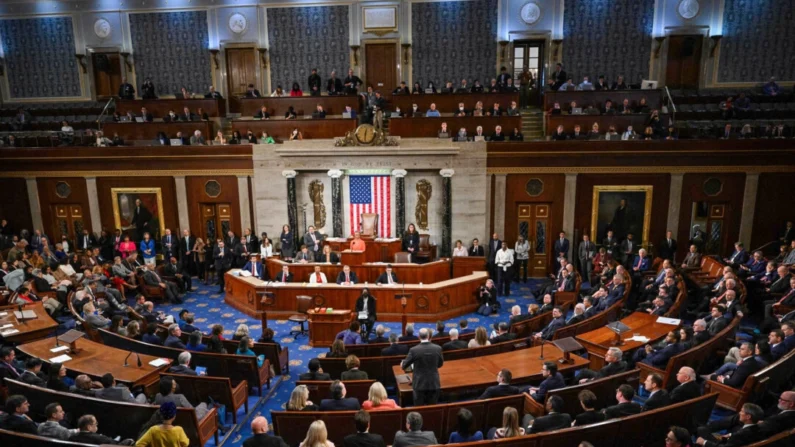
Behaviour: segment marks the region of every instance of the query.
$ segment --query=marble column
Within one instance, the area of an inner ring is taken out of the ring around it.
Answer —
[[[746,177],[741,217],[739,236],[739,241],[743,241],[746,246],[750,247],[753,226],[754,214],[756,203],[758,189],[759,173],[747,173]]]
[[[248,176],[244,175],[245,176],[237,176],[240,212],[241,232],[248,228],[251,228],[251,211],[248,181]],[[257,234],[256,229],[254,229],[252,234]]]
[[[300,247],[298,236],[299,231],[298,227],[297,208],[297,200],[296,181],[295,179],[297,172],[293,170],[283,170],[282,175],[287,179],[287,189],[288,199],[287,204],[288,220],[288,224],[294,236],[294,247]]]
[[[344,237],[343,232],[343,208],[342,185],[342,179],[343,171],[336,169],[328,170],[328,176],[331,177],[331,189],[332,211],[332,233],[333,237]]]
[[[31,229],[31,233],[36,229],[40,229],[44,232],[43,222],[36,178],[25,178],[27,190],[29,205],[31,213],[33,229]]]
[[[443,178],[442,204],[443,206],[442,227],[441,250],[439,254],[440,257],[450,257],[452,254],[452,177],[456,172],[452,169],[441,169],[440,174]]]
[[[190,223],[188,205],[187,192],[185,176],[174,176],[177,200],[178,218],[179,225],[182,230],[186,229],[190,229]],[[174,231],[175,234],[181,235],[182,231]]]
[[[672,231],[675,240],[678,232],[679,221],[681,209],[681,200],[683,180],[684,173],[675,173],[671,175],[669,194],[669,198],[667,222],[667,230]]]
[[[577,174],[565,174],[564,203],[562,230],[566,232],[567,236],[572,243],[570,244],[570,248],[576,244],[576,241],[573,241],[574,227],[574,221],[576,202],[576,196]],[[568,259],[573,259],[571,250],[567,255]],[[552,231],[548,231],[548,234],[555,234],[555,230]]]
[[[406,230],[406,218],[405,214],[406,208],[405,183],[405,176],[407,175],[407,171],[403,169],[394,169],[391,173],[395,180],[396,187],[395,192],[396,220],[396,235],[401,236],[402,232]]]
[[[86,177],[86,184],[89,208],[89,210],[91,217],[91,225],[94,233],[99,234],[102,228],[99,203],[98,193],[96,181],[96,177]]]
[[[507,182],[507,174],[495,174],[494,194],[494,230],[498,235],[500,237],[504,237],[505,225],[505,206]],[[488,239],[490,239],[490,235],[488,235]]]

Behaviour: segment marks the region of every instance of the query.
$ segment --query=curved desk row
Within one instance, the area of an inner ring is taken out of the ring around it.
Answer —
[[[404,310],[398,295],[405,293],[410,294],[405,311],[409,321],[430,322],[447,319],[473,312],[478,308],[475,292],[480,285],[484,284],[489,275],[485,272],[478,272],[462,277],[424,285],[412,284],[393,286],[382,286],[357,284],[350,286],[337,285],[336,283],[312,285],[303,283],[278,283],[262,281],[256,278],[236,276],[239,270],[235,269],[225,273],[225,303],[250,316],[265,319],[264,312],[271,318],[286,318],[296,313],[296,295],[307,295],[313,297],[315,307],[329,307],[337,309],[354,309],[356,300],[361,294],[363,288],[368,287],[372,295],[378,300],[377,311],[379,321],[400,321]]]
[[[429,284],[451,278],[451,259],[444,258],[437,261],[424,264],[402,263],[392,264],[393,272],[400,284]],[[267,271],[270,278],[275,278],[276,274],[282,270],[283,266],[288,266],[295,283],[310,282],[310,276],[314,274],[315,266],[320,266],[321,270],[325,275],[329,283],[335,283],[337,277],[343,270],[344,263],[331,264],[325,263],[290,263],[274,258],[268,258],[266,264]],[[362,263],[361,265],[349,264],[352,272],[356,274],[359,283],[369,283],[374,285],[380,275],[385,272],[387,263]],[[343,252],[343,262],[345,257]]]

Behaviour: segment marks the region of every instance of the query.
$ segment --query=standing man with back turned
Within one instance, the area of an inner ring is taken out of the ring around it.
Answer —
[[[440,395],[440,381],[438,368],[442,367],[444,362],[441,346],[434,344],[430,342],[430,331],[426,328],[422,328],[419,333],[420,344],[410,349],[406,358],[402,363],[401,367],[406,371],[413,366],[413,378],[412,382],[413,392],[413,401],[415,406],[428,405],[432,405],[438,402]]]

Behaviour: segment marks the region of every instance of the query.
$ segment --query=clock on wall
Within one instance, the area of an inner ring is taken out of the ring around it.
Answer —
[[[248,25],[248,21],[245,15],[237,12],[232,14],[231,14],[228,20],[228,26],[231,31],[236,34],[241,34],[245,32]]]
[[[677,7],[677,11],[679,15],[685,19],[691,19],[697,16],[700,10],[700,3],[696,0],[681,0]]]
[[[521,18],[527,25],[532,25],[539,21],[541,17],[542,13],[540,6],[534,2],[528,2],[521,7],[520,14]]]
[[[102,18],[98,18],[95,22],[93,27],[95,35],[101,39],[105,39],[111,34],[112,30],[110,22],[106,19]]]
[[[360,145],[369,145],[373,143],[375,138],[375,129],[373,125],[367,124],[363,124],[358,126],[354,133],[357,141]]]

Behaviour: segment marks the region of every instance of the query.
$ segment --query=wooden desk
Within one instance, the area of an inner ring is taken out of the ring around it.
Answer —
[[[600,132],[603,137],[610,125],[614,125],[619,134],[625,131],[628,125],[633,126],[633,130],[638,134],[642,134],[648,119],[648,114],[634,114],[630,115],[548,115],[546,122],[546,135],[551,135],[555,133],[558,125],[564,125],[564,132],[568,134],[574,132],[574,126],[579,124],[581,127],[581,133],[586,134],[590,131],[593,123],[598,123]],[[668,115],[661,114],[660,118],[662,122],[667,123]]]
[[[486,257],[474,257],[466,256],[464,257],[452,257],[452,277],[457,278],[468,275],[477,271],[486,271]]]
[[[336,309],[329,313],[316,313],[314,308],[307,311],[309,322],[309,344],[313,347],[328,347],[332,345],[338,333],[349,328],[352,317],[351,309]]]
[[[192,113],[196,113],[198,108],[202,108],[205,113],[210,117],[222,117],[226,115],[226,100],[198,98],[192,99],[138,99],[134,100],[116,99],[116,108],[122,115],[129,111],[139,116],[142,107],[146,107],[148,112],[152,114],[156,118],[161,118],[167,115],[171,111],[178,115],[183,112],[184,107],[188,107]]]
[[[156,368],[150,365],[150,361],[157,359],[157,357],[140,354],[142,366],[138,367],[136,354],[131,355],[127,360],[129,365],[124,367],[124,361],[129,352],[111,347],[82,338],[77,341],[77,346],[81,351],[76,354],[65,351],[54,353],[49,350],[55,348],[55,341],[52,337],[17,346],[17,349],[27,355],[38,358],[49,364],[51,358],[66,354],[73,359],[64,363],[68,371],[72,372],[71,376],[85,374],[98,381],[105,373],[111,372],[116,380],[132,387],[139,385],[148,388],[156,385],[159,381],[159,373],[166,370],[170,365],[166,365]]]
[[[677,326],[655,322],[659,317],[642,312],[636,312],[620,321],[632,329],[621,335],[624,344],[618,347],[625,353],[634,350],[647,344],[653,344],[665,337],[669,331],[677,329]],[[604,326],[598,329],[574,337],[587,349],[589,354],[591,369],[597,370],[604,366],[604,358],[608,348],[613,347],[612,343],[615,339],[615,332]],[[629,340],[636,334],[649,338],[649,342],[645,343]]]
[[[489,137],[493,134],[496,126],[501,124],[503,133],[507,139],[515,127],[521,130],[521,116],[505,116],[493,117],[487,116],[477,117],[473,116],[463,117],[445,116],[441,117],[393,118],[389,120],[389,132],[391,136],[426,138],[436,138],[443,122],[447,123],[451,139],[461,127],[465,127],[470,138],[475,135],[477,126],[482,126],[484,136]]]
[[[269,318],[286,318],[296,312],[296,295],[311,295],[315,300],[315,306],[345,309],[353,307],[363,288],[368,287],[371,293],[378,301],[378,320],[383,321],[400,321],[403,310],[399,300],[394,296],[403,292],[403,286],[366,286],[362,284],[343,286],[335,284],[306,285],[301,283],[280,284],[262,281],[256,278],[235,276],[236,270],[230,270],[225,277],[225,285],[226,289],[225,302],[252,317],[259,318],[262,312],[267,312]],[[410,321],[431,322],[448,319],[475,311],[478,305],[474,293],[480,285],[484,284],[488,276],[486,272],[477,272],[467,276],[424,285],[405,284],[405,292],[413,295],[406,308],[406,313]],[[264,304],[259,297],[266,291],[273,293],[273,299]]]
[[[628,99],[631,105],[637,105],[642,98],[646,98],[648,106],[652,109],[660,109],[662,96],[661,95],[662,90],[632,90],[610,91],[581,91],[547,92],[544,95],[544,110],[548,110],[553,108],[555,102],[559,102],[561,107],[566,111],[571,101],[576,101],[578,106],[586,106],[590,104],[599,105],[603,105],[608,98],[613,102],[614,108],[618,109],[622,104],[624,99]]]
[[[365,242],[365,262],[393,262],[395,253],[400,252],[402,248],[402,242],[399,238],[394,239],[378,238],[379,239],[367,238],[362,238]],[[333,251],[341,252],[349,248],[353,237],[346,238],[328,238],[323,242],[329,245]]]
[[[317,263],[290,263],[274,258],[267,258],[266,264],[268,274],[272,279],[285,265],[289,266],[290,270],[294,277],[294,282],[298,283],[309,282],[309,278],[314,272],[315,266],[320,266],[329,283],[335,282],[344,265],[349,265],[352,272],[356,273],[360,283],[367,283],[374,284],[380,275],[385,272],[387,263],[351,263],[341,262],[337,264]],[[413,284],[430,284],[440,281],[451,279],[450,272],[450,259],[445,258],[440,260],[424,264],[402,263],[392,263],[392,268],[400,283]],[[482,264],[479,269],[460,276],[466,276],[475,271],[484,271]]]
[[[395,95],[389,94],[384,96],[389,103],[389,110],[393,110],[399,106],[402,112],[412,111],[412,105],[417,104],[420,111],[424,112],[429,109],[431,103],[435,103],[438,110],[442,113],[452,113],[458,110],[458,103],[464,103],[466,110],[472,110],[478,101],[482,101],[484,110],[492,109],[495,102],[499,103],[501,108],[506,109],[510,107],[512,101],[519,102],[519,93],[463,93],[461,94],[434,94],[412,95]]]
[[[541,381],[543,363],[547,361],[556,361],[563,358],[563,353],[558,348],[551,344],[545,344],[544,349],[544,360],[540,359],[541,347],[535,347],[486,356],[448,361],[439,369],[441,388],[442,394],[464,390],[477,390],[484,389],[495,384],[495,377],[502,368],[510,368],[513,376],[511,384],[518,384],[537,383]],[[587,366],[588,361],[578,356],[572,356],[573,364],[558,364],[559,372],[566,374]],[[411,400],[413,390],[411,384],[398,384],[398,393],[401,407]],[[399,364],[392,368],[395,376],[406,374]]]
[[[41,302],[36,303],[24,306],[23,310],[36,312],[37,318],[29,320],[18,321],[13,312],[18,309],[18,306],[6,306],[0,309],[0,313],[8,313],[4,316],[0,316],[0,327],[9,324],[14,325],[2,331],[14,329],[20,330],[17,333],[2,337],[7,343],[22,343],[39,339],[53,334],[59,324],[48,315]]]
[[[297,115],[311,115],[316,109],[317,105],[322,105],[327,114],[340,115],[344,112],[346,106],[350,106],[355,111],[359,112],[360,96],[303,96],[301,97],[275,97],[253,98],[230,98],[230,109],[235,113],[240,113],[242,117],[252,117],[265,105],[272,117],[283,118],[288,109],[292,106]]]
[[[232,129],[241,132],[244,136],[250,129],[259,137],[264,130],[276,140],[288,141],[291,133],[296,128],[301,132],[303,139],[330,139],[344,136],[347,131],[354,131],[358,123],[356,119],[334,118],[319,119],[303,118],[292,120],[278,119],[265,120],[232,120]]]
[[[188,138],[193,135],[195,130],[200,130],[208,145],[214,137],[213,126],[213,122],[203,121],[167,123],[159,121],[157,122],[147,123],[127,122],[129,123],[117,122],[109,122],[103,124],[102,129],[106,137],[111,138],[117,132],[125,141],[134,140],[154,140],[159,132],[163,132],[170,138],[175,138],[178,131],[183,133],[183,137]]]

